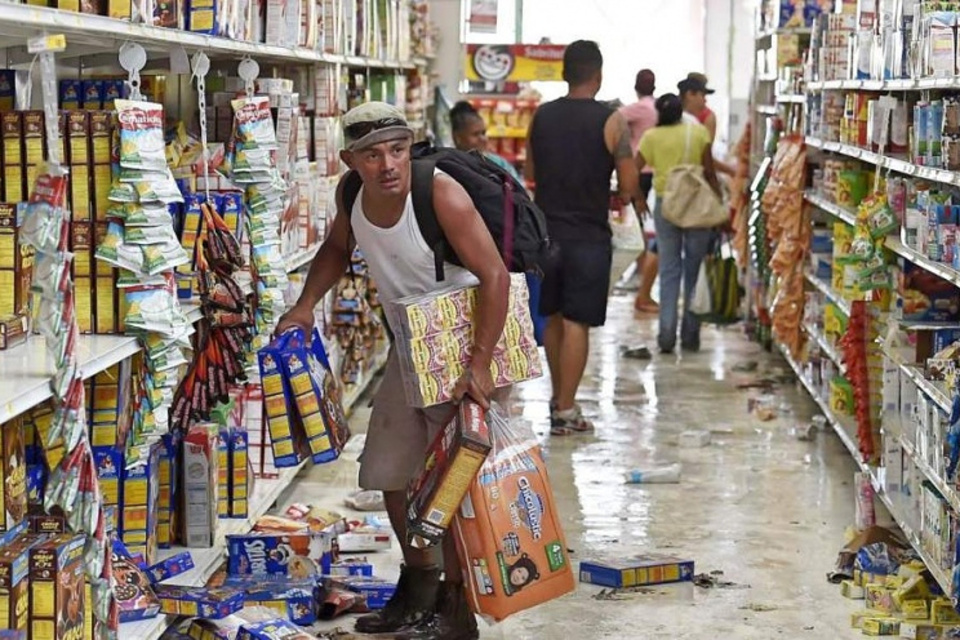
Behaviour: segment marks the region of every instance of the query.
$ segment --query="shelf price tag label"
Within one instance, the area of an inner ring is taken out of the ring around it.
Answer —
[[[27,47],[28,53],[35,54],[46,52],[63,52],[66,48],[66,40],[65,35],[61,34],[55,35],[43,35],[30,38],[27,42]]]

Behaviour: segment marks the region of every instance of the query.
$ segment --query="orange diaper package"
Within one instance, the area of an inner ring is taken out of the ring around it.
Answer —
[[[452,533],[455,537],[464,573],[464,578],[473,612],[498,622],[513,614],[559,597],[574,590],[575,582],[562,529],[539,445],[531,431],[510,424],[504,412],[495,407],[486,414],[493,449],[472,484],[453,524]]]

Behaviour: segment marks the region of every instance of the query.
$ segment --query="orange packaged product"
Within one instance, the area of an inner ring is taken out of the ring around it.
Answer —
[[[500,621],[513,614],[557,598],[574,590],[575,582],[562,529],[539,445],[531,431],[510,424],[501,409],[493,408],[487,414],[492,450],[470,487],[451,530],[456,542],[472,611],[490,620]]]

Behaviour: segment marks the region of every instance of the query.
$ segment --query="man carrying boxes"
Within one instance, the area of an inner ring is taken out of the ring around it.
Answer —
[[[472,356],[452,395],[456,403],[467,395],[486,408],[495,394],[490,362],[506,321],[510,277],[492,234],[465,187],[442,171],[432,170],[432,204],[449,256],[457,261],[438,262],[436,247],[423,238],[422,211],[414,211],[418,170],[411,158],[413,135],[401,110],[384,103],[370,102],[353,109],[342,118],[346,144],[340,158],[353,170],[342,179],[337,190],[338,212],[329,235],[314,259],[302,294],[296,305],[280,320],[277,332],[300,326],[309,335],[314,323],[314,308],[347,269],[355,244],[361,248],[379,289],[383,304],[411,295],[428,293],[450,287],[479,285],[477,311],[473,320]],[[399,359],[395,351],[390,357],[382,384],[376,396],[360,468],[360,487],[382,491],[393,528],[403,548],[404,562],[396,593],[383,610],[358,619],[357,631],[368,633],[401,633],[402,638],[466,640],[479,637],[476,621],[466,601],[457,551],[451,535],[443,541],[444,581],[432,552],[410,546],[407,533],[406,488],[421,466],[430,441],[454,413],[453,403],[414,409],[407,403]],[[357,175],[363,184],[356,190]]]

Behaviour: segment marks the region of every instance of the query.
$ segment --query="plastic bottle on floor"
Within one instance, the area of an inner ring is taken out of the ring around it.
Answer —
[[[681,466],[678,462],[670,465],[629,471],[625,474],[626,484],[661,484],[678,483],[680,479]]]

